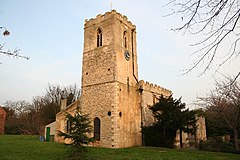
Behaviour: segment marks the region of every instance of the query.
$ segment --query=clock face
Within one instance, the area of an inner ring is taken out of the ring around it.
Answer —
[[[127,51],[125,51],[124,55],[126,60],[129,61],[130,59],[130,53]]]

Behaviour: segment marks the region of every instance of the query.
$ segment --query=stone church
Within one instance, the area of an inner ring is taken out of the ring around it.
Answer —
[[[67,132],[68,125],[65,119],[66,112],[73,114],[76,110],[78,106],[83,114],[88,114],[93,127],[93,131],[92,135],[97,141],[90,145],[111,148],[122,148],[134,146],[142,146],[142,141],[141,126],[149,125],[153,122],[153,118],[148,108],[155,103],[160,95],[170,96],[173,92],[157,85],[138,79],[138,65],[136,39],[136,26],[130,22],[126,16],[122,15],[114,10],[102,14],[100,14],[89,20],[85,20],[84,29],[84,44],[82,64],[82,73],[81,96],[78,100],[66,107],[66,100],[62,100],[61,110],[56,117],[56,122],[47,126],[49,130],[48,134],[55,134],[54,140],[58,142],[64,142],[63,138],[57,136],[56,131],[59,130]],[[50,132],[50,127],[55,129]]]

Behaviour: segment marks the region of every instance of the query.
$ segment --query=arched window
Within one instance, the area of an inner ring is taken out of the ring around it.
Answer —
[[[97,117],[95,117],[94,120],[94,138],[96,141],[100,141],[100,119]]]
[[[127,33],[128,32],[124,31],[123,36],[123,45],[126,49],[127,47]]]
[[[98,29],[97,32],[97,47],[103,46],[102,45],[102,33],[101,29]]]

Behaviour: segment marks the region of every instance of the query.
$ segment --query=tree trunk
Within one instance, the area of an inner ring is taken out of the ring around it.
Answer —
[[[238,135],[238,130],[236,129],[234,129],[234,143],[236,151],[238,152],[239,150]]]
[[[182,130],[180,128],[180,148],[183,148],[182,137]]]

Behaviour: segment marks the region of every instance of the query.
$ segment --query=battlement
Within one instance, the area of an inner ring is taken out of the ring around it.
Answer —
[[[145,82],[144,80],[140,80],[142,81],[139,81],[139,85],[140,89],[151,92],[158,94],[171,95],[172,93],[173,92],[167,89],[152,83],[150,83],[147,81]]]
[[[94,18],[92,18],[88,20],[89,19],[85,19],[85,23],[84,26],[86,27],[92,25],[93,25],[97,22],[103,21],[107,19],[112,18],[114,16],[122,22],[131,27],[132,28],[136,29],[136,26],[132,24],[132,22],[128,20],[127,16],[123,15],[119,13],[115,10],[110,10],[112,11],[107,12],[102,15],[103,14],[99,14]]]

